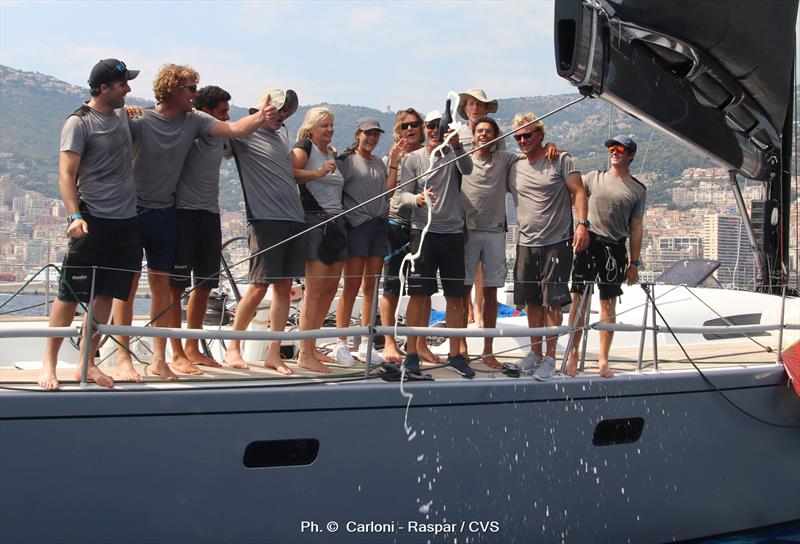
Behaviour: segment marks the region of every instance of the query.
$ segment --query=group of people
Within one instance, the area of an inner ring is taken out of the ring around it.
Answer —
[[[61,136],[59,187],[68,215],[69,248],[65,257],[60,290],[50,315],[50,326],[68,326],[80,301],[93,301],[92,313],[97,322],[130,326],[143,252],[151,291],[151,324],[161,327],[180,327],[182,296],[192,286],[186,310],[187,327],[201,329],[210,291],[217,286],[221,252],[218,169],[223,158],[233,158],[239,173],[247,217],[250,286],[236,308],[233,330],[246,330],[271,284],[270,329],[283,332],[289,316],[293,278],[305,278],[300,329],[320,329],[344,276],[344,286],[336,307],[337,327],[348,327],[358,291],[362,290],[362,323],[367,324],[377,278],[383,273],[383,294],[379,305],[382,324],[393,325],[404,277],[410,297],[404,318],[408,326],[426,326],[438,275],[446,302],[446,326],[465,327],[473,283],[478,285],[484,327],[496,326],[497,290],[505,282],[505,197],[510,192],[516,204],[520,234],[514,276],[514,303],[526,306],[530,327],[560,325],[562,306],[578,299],[586,283],[597,283],[601,298],[601,319],[612,321],[621,281],[636,282],[646,189],[629,173],[637,144],[625,134],[606,141],[612,167],[581,176],[569,155],[544,142],[544,124],[531,114],[518,114],[513,121],[519,153],[506,150],[497,122],[489,116],[499,105],[478,89],[459,94],[458,113],[466,122],[457,133],[440,134],[441,112],[433,111],[424,116],[411,107],[397,112],[392,130],[393,145],[385,158],[373,154],[384,131],[374,117],[358,120],[352,145],[339,153],[333,147],[334,113],[323,106],[308,109],[293,145],[283,122],[297,111],[299,100],[294,90],[266,89],[244,119],[229,122],[230,94],[215,85],[198,89],[199,74],[189,66],[163,65],[153,84],[155,109],[125,109],[125,97],[138,73],[115,58],[96,63],[89,77],[91,98],[66,119]],[[222,364],[203,354],[196,340],[171,339],[172,362],[166,363],[166,339],[155,336],[150,372],[164,380],[177,380],[179,374],[202,374],[202,367]],[[383,355],[373,352],[371,361],[396,370],[401,363],[410,378],[426,379],[419,362],[441,362],[429,349],[425,337],[408,337],[403,354],[395,338],[387,335]],[[317,373],[330,373],[330,364],[357,365],[347,338],[340,338],[332,354],[322,353],[313,339],[301,340],[296,366]],[[521,361],[520,370],[545,380],[554,373],[556,337],[532,337],[530,353]],[[48,338],[39,384],[45,390],[57,390],[56,363],[62,338]],[[474,376],[463,338],[452,337],[446,365],[468,379]],[[142,382],[132,362],[128,337],[117,337],[117,380]],[[287,376],[294,373],[281,357],[280,341],[271,341],[263,365]],[[98,368],[90,356],[86,378],[103,387],[113,387],[115,379]],[[228,343],[224,364],[247,369],[238,340]],[[612,332],[601,332],[600,374],[611,377],[608,358]],[[490,368],[501,368],[486,337],[481,360]],[[99,337],[85,338],[81,349],[96,353]],[[577,352],[572,349],[566,374],[577,374]],[[570,324],[577,320],[573,303]]]

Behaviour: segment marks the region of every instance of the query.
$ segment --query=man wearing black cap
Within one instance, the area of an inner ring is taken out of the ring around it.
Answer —
[[[136,200],[132,167],[132,149],[127,115],[121,108],[130,89],[127,82],[137,77],[139,70],[127,70],[126,64],[116,59],[106,59],[97,63],[92,70],[89,80],[91,99],[67,118],[61,134],[59,187],[67,213],[67,234],[70,239],[63,265],[60,289],[51,311],[49,323],[52,328],[71,325],[78,301],[87,302],[94,284],[93,314],[98,323],[107,323],[113,298],[127,299],[134,270],[138,268],[141,254],[136,227]],[[57,390],[59,385],[55,370],[62,338],[49,338],[43,360],[43,366],[38,382],[44,390]],[[104,387],[113,387],[113,379],[96,368],[90,356],[87,378]],[[99,336],[92,336],[91,341],[84,338],[81,348],[96,352]],[[90,328],[84,323],[85,333]],[[81,377],[78,370],[76,380]]]
[[[596,282],[600,296],[600,320],[605,323],[615,323],[616,298],[622,294],[621,284],[624,278],[630,286],[638,281],[639,260],[643,235],[643,220],[646,196],[646,189],[630,172],[630,165],[634,159],[637,148],[635,141],[628,135],[619,135],[604,142],[610,154],[611,169],[604,171],[592,171],[583,176],[583,181],[589,200],[588,224],[590,239],[588,250],[576,253],[572,278],[572,305],[568,321],[572,328],[576,316],[580,295],[584,290],[585,282]],[[608,364],[610,346],[613,338],[613,331],[600,331],[599,373],[603,377],[612,377],[613,373]],[[580,327],[574,338],[566,374],[574,377],[577,371],[578,355],[577,348],[581,336]],[[630,261],[625,245],[630,237]]]

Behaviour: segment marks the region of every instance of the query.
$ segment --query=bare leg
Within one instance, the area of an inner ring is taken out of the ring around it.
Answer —
[[[51,391],[60,389],[56,373],[57,358],[61,346],[63,342],[63,338],[57,337],[50,337],[47,340],[42,362],[42,369],[39,376],[38,381],[39,386],[45,390]],[[64,301],[57,298],[52,304],[49,322],[49,327],[61,327],[70,326],[73,320],[77,306],[77,302]]]
[[[489,287],[484,287],[482,291],[483,293],[483,325],[487,328],[495,328],[497,319],[497,288]],[[493,338],[488,337],[484,339],[484,345],[482,358],[485,364],[491,368],[498,369],[502,367],[493,354]]]
[[[351,318],[354,305],[362,279],[366,262],[366,257],[360,256],[355,257],[349,257],[345,263],[343,271],[344,279],[343,291],[338,300],[336,312],[336,324],[337,328],[345,328],[350,326]],[[339,337],[339,341],[346,341],[348,337]]]
[[[87,321],[88,315],[85,315],[83,326],[84,336],[81,346],[80,360],[83,361],[84,350],[89,349],[89,357],[87,371],[87,381],[93,381],[99,386],[109,388],[113,388],[114,382],[112,378],[101,371],[94,363],[94,355],[98,347],[101,335],[95,334],[90,338],[86,338],[90,328]],[[94,301],[93,308],[93,316],[96,321],[100,323],[107,323],[109,318],[112,306],[112,298],[105,296],[97,296]],[[75,373],[75,379],[81,381],[81,368],[78,368]]]
[[[176,325],[173,321],[173,312],[169,281],[169,274],[161,272],[148,268],[148,280],[151,292],[151,302],[150,319],[154,326],[161,327],[171,327]],[[173,381],[178,380],[178,376],[172,371],[166,361],[165,353],[166,345],[166,338],[153,337],[154,355],[148,371],[166,381]]]
[[[395,325],[395,312],[399,301],[399,297],[384,293],[380,300],[380,307],[381,325],[391,327]],[[398,363],[402,361],[402,356],[397,345],[396,340],[393,335],[384,335],[385,343],[382,355],[386,361]]]
[[[331,301],[329,297],[328,276],[332,273],[331,269],[337,265],[328,266],[318,260],[308,259],[306,263],[305,277],[306,285],[304,300],[300,316],[300,330],[307,330],[318,328],[323,322]],[[314,339],[306,339],[300,341],[300,348],[298,356],[298,366],[315,372],[330,373],[330,369],[323,361],[319,361],[316,355],[316,343]],[[341,274],[341,262],[338,269]],[[333,362],[329,357],[327,362]]]
[[[429,297],[425,295],[411,295],[406,312],[406,322],[409,327],[427,326],[427,321],[424,315],[425,301],[429,301]],[[417,350],[420,344],[419,339],[424,343],[424,337],[408,336],[406,346],[407,354],[418,354]]]
[[[484,292],[485,294],[483,278],[484,266],[483,261],[479,261],[476,270],[474,286],[475,286],[475,301],[473,314],[474,320],[478,327],[483,328],[484,326]]]
[[[362,299],[361,320],[362,326],[369,326],[370,322],[370,315],[373,305],[373,298],[375,294],[375,285],[380,275],[383,264],[383,258],[373,256],[367,258],[364,268],[362,286]]]
[[[599,331],[599,354],[598,363],[600,376],[606,378],[610,378],[615,375],[609,366],[609,357],[610,347],[613,340],[614,331]],[[600,300],[600,320],[604,323],[616,323],[616,297],[610,299]]]
[[[544,314],[545,326],[550,327],[561,326],[563,319],[562,309],[561,306],[551,306],[549,307],[545,307]],[[546,336],[546,355],[554,359],[555,359],[558,335]]]
[[[240,331],[247,329],[255,314],[257,308],[263,299],[268,289],[268,285],[259,283],[250,285],[245,295],[239,302],[235,312],[233,330]],[[249,368],[247,364],[242,357],[241,352],[241,340],[231,340],[228,345],[224,359],[224,363],[234,368],[245,369]]]
[[[280,332],[284,331],[288,318],[290,303],[290,297],[292,286],[292,278],[285,278],[272,284],[273,294],[270,309],[270,329],[274,332]],[[271,368],[284,375],[290,375],[294,373],[290,368],[286,366],[281,357],[280,350],[280,340],[270,342],[267,352],[265,363],[265,368]]]
[[[579,323],[575,323],[578,309],[581,299],[581,295],[573,292],[572,297],[572,302],[568,319],[568,323],[571,328],[576,327],[573,336],[572,345],[568,357],[568,363],[565,371],[565,375],[573,377],[577,375],[577,371],[579,360],[579,348],[583,333],[583,328],[587,322],[585,308],[583,312],[582,318]]]
[[[139,383],[143,381],[142,376],[134,369],[130,352],[130,338],[126,336],[118,336],[114,338],[118,344],[116,348],[116,376],[119,381],[132,382]],[[130,293],[127,301],[116,299],[113,302],[114,324],[122,326],[130,326],[132,323],[134,302],[141,273],[135,273],[133,279]]]
[[[196,375],[203,375],[202,370],[193,363],[188,357],[184,351],[181,338],[170,338],[169,341],[172,348],[172,361],[171,368],[175,371],[185,374]],[[170,288],[170,297],[172,305],[170,310],[173,326],[180,327],[181,321],[181,299],[184,293],[184,288]]]
[[[432,353],[427,343],[427,338],[424,336],[417,337],[416,353],[418,353],[421,360],[436,364],[441,363],[441,358],[438,356]],[[428,296],[423,296],[423,306],[419,318],[419,326],[428,327],[431,311],[431,298]]]
[[[527,319],[529,328],[536,328],[544,326],[544,311],[542,305],[537,305],[527,304]],[[542,355],[542,336],[531,336],[530,339],[531,340],[530,351],[540,356]]]
[[[474,313],[477,308],[473,309],[472,300],[472,285],[465,285],[465,290],[462,305],[462,319],[458,326],[464,328],[466,328],[473,319],[469,319],[474,316]],[[469,359],[467,342],[467,338],[461,338],[459,342],[459,352],[467,359]]]
[[[461,296],[453,297],[446,297],[446,326],[449,328],[457,328],[461,326],[463,318],[463,300]],[[460,354],[460,343],[463,338],[457,337],[450,337],[450,347],[449,354],[451,357]]]
[[[190,294],[186,312],[187,314],[187,327],[191,329],[202,329],[203,321],[208,304],[211,288],[198,284]],[[186,339],[184,350],[188,359],[197,365],[212,367],[221,367],[220,363],[202,353],[198,345],[199,341],[196,339]]]

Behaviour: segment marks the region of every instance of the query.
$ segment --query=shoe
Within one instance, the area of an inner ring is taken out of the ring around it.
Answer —
[[[383,358],[374,346],[373,346],[370,363],[378,365],[382,364],[385,360]],[[358,353],[359,358],[363,361],[367,361],[367,351],[366,346],[361,345],[364,346],[359,348]]]
[[[450,368],[462,376],[469,379],[473,378],[475,375],[475,370],[470,367],[466,359],[460,354],[448,357],[447,364]]]
[[[533,374],[541,365],[543,360],[541,355],[536,354],[531,352],[522,359],[519,365],[519,369],[521,374]]]
[[[344,344],[339,344],[336,348],[334,355],[334,357],[337,363],[344,366],[362,366],[352,355],[348,347]]]
[[[415,353],[413,354],[407,354],[404,360],[403,365],[407,373],[412,374],[419,376],[421,375],[421,371],[419,361],[419,356]]]
[[[534,373],[534,378],[541,381],[544,381],[552,377],[555,373],[555,360],[553,357],[545,356],[541,364]]]

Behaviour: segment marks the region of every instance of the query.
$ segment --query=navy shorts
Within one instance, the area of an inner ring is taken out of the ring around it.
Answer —
[[[176,248],[170,282],[172,287],[181,288],[189,288],[193,280],[195,286],[200,285],[206,288],[216,288],[219,282],[218,275],[221,265],[221,233],[220,214],[204,210],[178,209],[176,213],[177,232],[176,241]]]
[[[590,231],[590,241],[587,249],[575,255],[572,277],[572,293],[583,293],[586,282],[596,282],[601,301],[622,296],[621,284],[625,278],[625,274],[628,264],[628,257],[624,238],[616,241],[602,238]]]
[[[165,208],[151,208],[137,207],[137,214],[140,242],[145,254],[148,269],[164,272],[172,272],[176,246],[177,227],[176,218],[176,210],[174,206]]]
[[[97,218],[82,212],[90,233],[79,239],[71,238],[63,263],[58,298],[64,301],[75,301],[74,293],[82,302],[88,302],[90,294],[93,270],[91,266],[96,266],[95,294],[125,300],[129,297],[134,275],[141,268],[142,252],[139,240],[136,218],[124,219],[108,219]]]
[[[408,287],[409,295],[433,295],[437,290],[437,283],[436,274],[439,273],[445,297],[463,297],[465,292],[464,281],[465,273],[464,250],[464,238],[463,233],[441,234],[428,232],[425,237],[420,256],[415,263],[415,271],[409,272]],[[415,253],[420,246],[421,230],[412,228],[410,253]]]
[[[384,295],[399,296],[400,292],[400,284],[399,275],[401,262],[408,251],[410,247],[410,225],[406,224],[402,224],[393,220],[389,220],[386,232],[389,243],[390,251],[384,260]]]
[[[273,248],[250,258],[250,281],[254,284],[271,284],[287,278],[303,277],[305,268],[305,235],[274,247],[277,244],[307,228],[304,223],[292,221],[266,220],[250,220],[248,224],[248,238],[249,248],[252,255],[269,248]]]
[[[390,253],[390,249],[386,229],[386,220],[382,218],[374,218],[356,227],[347,226],[347,239],[348,241],[347,252],[348,257],[367,257],[378,256],[383,257]]]
[[[568,285],[573,255],[572,240],[540,247],[517,246],[517,251],[514,275],[514,304],[519,305],[563,306],[571,302],[571,298]]]

